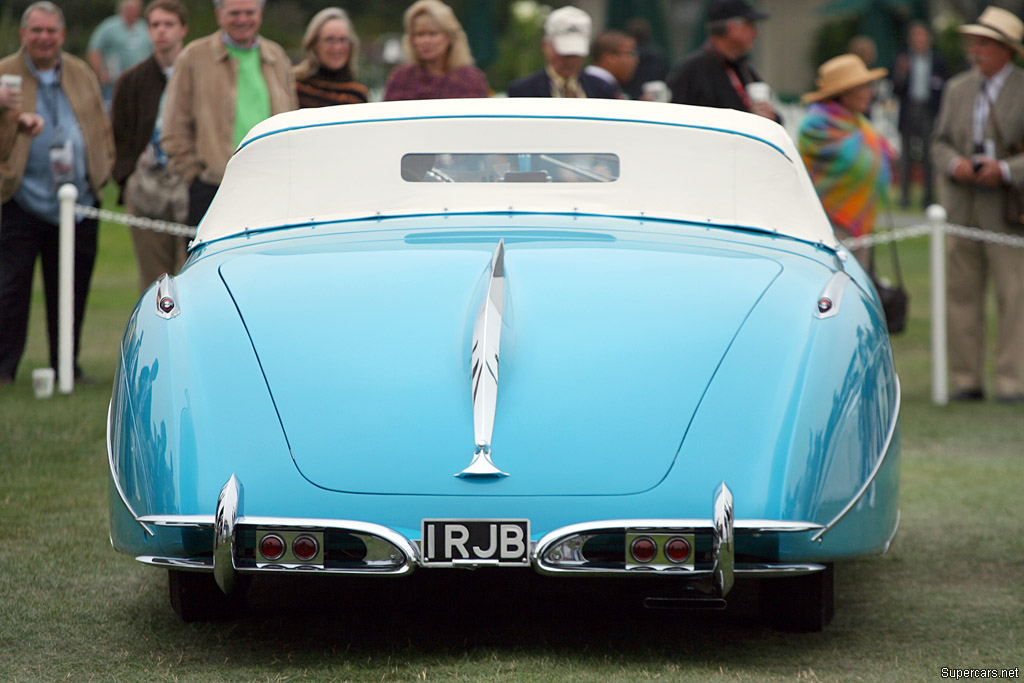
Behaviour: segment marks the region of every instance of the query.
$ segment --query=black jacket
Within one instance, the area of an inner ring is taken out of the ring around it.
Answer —
[[[733,85],[726,67],[732,65],[743,86],[762,80],[754,69],[747,64],[745,57],[735,62],[729,62],[708,44],[688,58],[669,79],[668,84],[672,92],[672,101],[675,103],[750,111]]]
[[[508,88],[508,97],[551,97],[551,84],[545,68],[534,73],[512,82]],[[579,81],[587,98],[594,98],[617,99],[619,90],[614,86],[601,79],[584,73],[579,73]]]
[[[115,181],[123,188],[128,178],[135,169],[136,162],[150,141],[155,125],[161,97],[167,82],[162,69],[152,56],[122,73],[116,84],[111,104],[111,120],[113,129],[116,155],[112,174]]]

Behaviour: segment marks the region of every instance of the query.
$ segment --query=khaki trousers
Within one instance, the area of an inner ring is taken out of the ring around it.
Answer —
[[[140,293],[144,292],[152,283],[164,273],[177,274],[187,257],[188,238],[134,227],[130,228],[134,250],[137,259]],[[131,215],[138,215],[130,206],[125,207]]]
[[[947,260],[947,318],[950,376],[953,391],[984,389],[986,338],[986,307],[987,285],[990,279],[994,287],[998,317],[995,362],[995,391],[998,396],[1014,396],[1024,391],[1024,277],[1024,249],[970,240],[958,237],[948,237],[946,246]]]

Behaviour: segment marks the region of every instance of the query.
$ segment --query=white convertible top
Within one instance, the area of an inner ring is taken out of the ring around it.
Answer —
[[[782,127],[761,117],[730,110],[633,101],[496,98],[375,103],[300,110],[272,117],[253,128],[229,162],[223,183],[198,230],[195,245],[236,234],[291,225],[366,218],[485,212],[559,213],[666,219],[737,227],[775,233],[836,248],[838,243],[793,143]],[[619,159],[619,177],[613,182],[409,182],[400,175],[404,155],[453,153],[615,154]]]

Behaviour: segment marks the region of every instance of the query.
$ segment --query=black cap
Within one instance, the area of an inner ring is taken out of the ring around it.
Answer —
[[[757,21],[767,19],[768,15],[754,8],[745,0],[712,0],[708,12],[708,21],[711,22],[723,21],[736,18],[744,18],[753,21]]]

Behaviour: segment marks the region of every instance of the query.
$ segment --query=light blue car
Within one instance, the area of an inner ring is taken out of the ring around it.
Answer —
[[[735,581],[760,580],[763,612],[780,628],[819,631],[833,616],[833,562],[886,551],[898,525],[900,391],[883,312],[867,274],[837,242],[792,142],[781,127],[755,116],[724,110],[625,101],[496,99],[385,103],[298,111],[274,117],[254,129],[236,152],[180,275],[163,277],[144,294],[126,326],[109,414],[111,540],[116,549],[169,572],[171,605],[185,621],[211,617],[238,606],[249,578],[277,574],[404,575],[465,569],[572,576],[636,576],[650,585],[648,607],[722,607]]]

